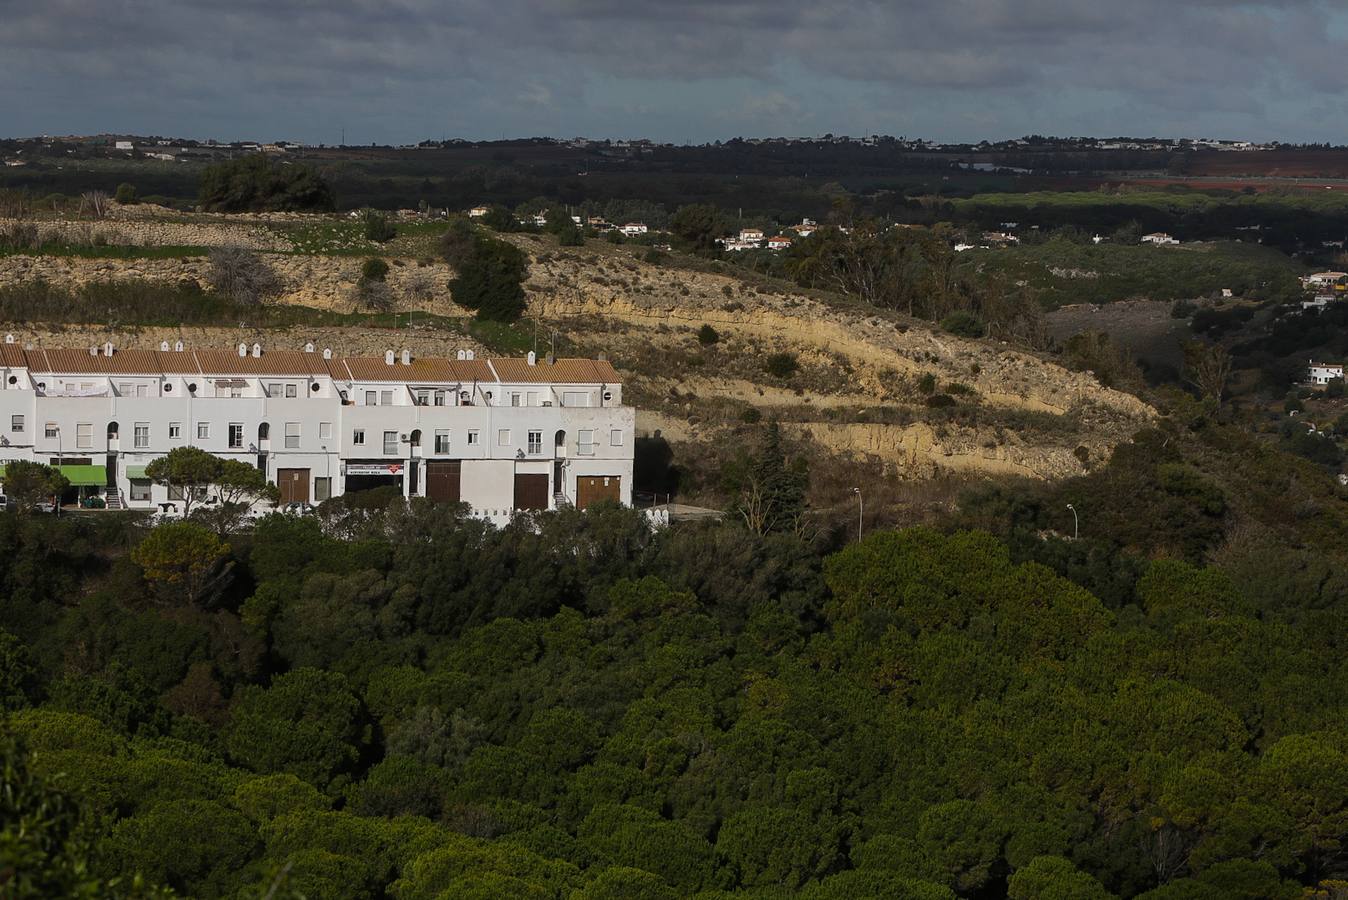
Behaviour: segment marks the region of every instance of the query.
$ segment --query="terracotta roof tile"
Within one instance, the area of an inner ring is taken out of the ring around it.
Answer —
[[[212,376],[330,376],[341,381],[381,381],[439,383],[494,383],[617,384],[622,379],[607,360],[560,359],[550,364],[541,360],[533,367],[523,358],[509,358],[462,360],[430,357],[413,359],[408,366],[396,361],[390,367],[382,357],[336,357],[325,361],[319,353],[287,350],[264,351],[260,357],[239,356],[236,350],[211,349],[180,351],[118,350],[113,356],[91,355],[88,350],[67,349],[22,350],[16,345],[0,345],[0,362],[10,367],[25,367],[36,373],[107,374],[178,374]]]

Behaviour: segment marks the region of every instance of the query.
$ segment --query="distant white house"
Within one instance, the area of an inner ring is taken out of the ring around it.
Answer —
[[[1308,384],[1322,386],[1328,384],[1331,380],[1344,378],[1344,364],[1320,363],[1309,361],[1308,368]]]
[[[738,237],[740,242],[758,243],[763,241],[765,236],[763,230],[756,228],[748,228],[740,230]]]
[[[602,217],[589,217],[587,221],[588,226],[596,231],[605,232],[613,229],[614,225]]]
[[[766,243],[767,249],[777,251],[791,248],[792,240],[789,236],[780,235],[769,238]]]
[[[1181,242],[1164,232],[1157,232],[1144,235],[1141,239],[1141,243],[1149,243],[1155,245],[1177,245]]]
[[[1300,305],[1302,310],[1319,309],[1325,308],[1338,299],[1334,294],[1317,293],[1313,298],[1301,301]]]
[[[478,218],[486,216],[490,210],[488,206],[475,206],[469,210],[468,214],[470,218]]]
[[[134,150],[134,145],[132,141],[116,141],[114,145],[116,150],[129,151]]]
[[[620,226],[619,230],[625,236],[631,237],[643,235],[648,233],[648,226],[643,223],[630,222]]]
[[[1301,279],[1304,286],[1310,288],[1332,286],[1344,281],[1348,279],[1348,273],[1336,271],[1324,271],[1305,276]]]
[[[1019,238],[1007,232],[988,231],[982,234],[981,239],[986,242],[994,244],[1004,244],[1019,243]]]

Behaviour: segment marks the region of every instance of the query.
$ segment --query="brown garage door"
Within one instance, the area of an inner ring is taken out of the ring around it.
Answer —
[[[514,498],[514,508],[518,510],[544,510],[548,508],[548,497],[549,477],[546,473],[538,474],[517,474],[515,475]]]
[[[296,502],[308,503],[310,495],[310,468],[282,468],[277,470],[277,482],[280,492],[281,502],[285,504]]]
[[[426,463],[426,497],[434,502],[459,503],[461,498],[461,461],[431,461]]]
[[[577,507],[582,510],[594,503],[604,500],[610,500],[621,503],[620,476],[577,476]]]

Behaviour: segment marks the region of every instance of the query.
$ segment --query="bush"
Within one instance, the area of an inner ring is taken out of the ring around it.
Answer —
[[[1198,308],[1192,301],[1181,299],[1174,302],[1170,312],[1171,317],[1177,319],[1186,319],[1192,316]]]
[[[381,258],[372,257],[365,260],[362,266],[361,277],[361,282],[384,282],[390,268],[388,263]]]
[[[199,187],[198,203],[204,210],[214,212],[274,211],[328,211],[334,209],[334,198],[330,187],[314,169],[303,165],[274,163],[264,156],[257,154],[210,166],[202,174]]]
[[[646,263],[654,265],[660,265],[666,263],[670,258],[669,254],[652,246],[642,257]]]
[[[720,336],[716,329],[709,324],[703,324],[697,333],[697,339],[700,344],[704,346],[710,346],[719,342]]]
[[[963,311],[958,311],[945,317],[940,323],[943,330],[953,335],[969,338],[980,338],[986,334],[986,327],[983,321],[977,316],[971,313]]]
[[[955,399],[947,394],[934,394],[926,398],[925,402],[928,408],[937,409],[953,407],[956,403]]]
[[[558,241],[560,246],[584,246],[585,242],[584,236],[581,230],[575,227],[562,229],[558,234]]]
[[[762,415],[759,409],[753,407],[749,407],[742,412],[740,416],[741,421],[747,424],[758,424],[762,419]]]
[[[362,222],[366,239],[378,243],[385,243],[397,236],[397,228],[391,223],[386,215],[373,209],[366,209],[362,215]]]
[[[527,271],[526,257],[520,249],[505,241],[476,233],[466,224],[451,228],[444,237],[444,251],[447,261],[458,270],[458,275],[450,284],[454,301],[463,307],[476,311],[479,319],[513,323],[525,310],[525,298],[522,283]]]
[[[919,379],[917,385],[919,392],[925,395],[929,395],[935,392],[937,380],[933,373],[928,372],[923,374]]]
[[[133,205],[139,202],[137,190],[133,184],[123,182],[117,186],[114,197],[117,203],[125,205]]]
[[[260,255],[248,249],[237,247],[223,247],[211,250],[208,259],[207,280],[212,290],[238,303],[253,305],[280,294],[282,290],[282,283],[276,274]]]
[[[770,355],[765,359],[764,370],[770,375],[783,379],[792,377],[799,370],[799,365],[794,355],[786,352],[778,352]]]

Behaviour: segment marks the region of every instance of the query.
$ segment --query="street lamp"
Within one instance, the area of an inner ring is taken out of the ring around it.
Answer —
[[[1079,524],[1077,512],[1072,504],[1068,503],[1065,507],[1072,512],[1074,523],[1074,531],[1073,540],[1075,541],[1079,536]]]
[[[852,491],[856,495],[858,502],[858,542],[861,540],[863,531],[864,501],[862,494],[859,487],[853,487]]]

